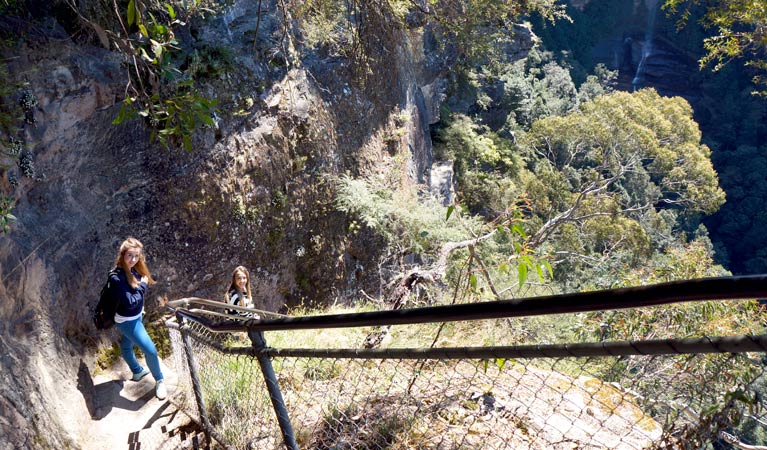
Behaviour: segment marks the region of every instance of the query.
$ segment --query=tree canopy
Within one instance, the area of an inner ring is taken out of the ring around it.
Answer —
[[[625,194],[618,202],[625,208],[642,208],[653,205],[678,204],[693,211],[708,213],[715,212],[724,201],[724,192],[718,187],[718,179],[710,160],[710,149],[700,142],[701,134],[692,116],[692,109],[684,99],[662,97],[650,88],[634,93],[618,92],[599,97],[582,105],[581,109],[566,116],[545,118],[535,122],[526,137],[526,147],[535,154],[544,158],[559,172],[565,174],[571,168],[576,170],[568,181],[578,191],[595,193],[607,190],[613,186]],[[645,178],[649,181],[641,189],[632,179]]]
[[[714,212],[724,203],[725,197],[710,159],[710,149],[700,142],[701,135],[688,104],[684,99],[662,97],[649,88],[634,93],[617,92],[597,97],[566,116],[552,116],[537,120],[519,141],[526,152],[529,170],[525,190],[531,201],[534,225],[528,245],[538,248],[546,243],[564,259],[603,260],[606,255],[616,255],[623,251],[638,255],[650,255],[651,235],[658,233],[666,222],[659,214],[663,209],[681,217]]]

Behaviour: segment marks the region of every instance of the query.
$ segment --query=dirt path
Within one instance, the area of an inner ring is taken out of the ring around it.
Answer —
[[[82,443],[82,450],[133,450],[186,449],[205,448],[203,435],[187,415],[177,409],[171,401],[177,390],[177,375],[164,364],[162,366],[169,397],[161,402],[155,396],[155,382],[150,374],[137,383],[130,380],[130,371],[125,367],[106,372],[93,378],[93,396],[88,405],[91,417],[87,441]]]

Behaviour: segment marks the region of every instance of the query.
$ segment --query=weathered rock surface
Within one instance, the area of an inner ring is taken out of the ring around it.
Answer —
[[[617,70],[621,73],[618,81],[620,89],[629,91],[651,86],[664,96],[681,96],[691,102],[698,100],[702,94],[699,82],[699,72],[697,58],[684,49],[683,43],[678,42],[679,36],[674,33],[673,17],[668,17],[661,7],[662,2],[658,0],[636,0],[624,21],[616,21],[614,28],[600,31],[607,34],[605,38],[595,44],[591,52],[594,63],[601,63],[611,70]],[[571,2],[575,6],[582,9],[590,2]]]
[[[57,36],[28,36],[7,58],[13,80],[25,81],[39,103],[34,111],[36,122],[23,130],[25,144],[32,154],[36,176],[23,178],[12,191],[18,222],[0,240],[0,449],[77,448],[83,443],[73,420],[88,416],[88,396],[77,389],[78,372],[93,369],[93,350],[112,339],[91,329],[89,304],[94,302],[105,274],[113,264],[117,246],[126,236],[137,236],[146,246],[149,266],[159,282],[149,290],[147,308],[156,310],[158,301],[193,296],[218,299],[227,287],[232,268],[241,264],[251,268],[252,284],[259,307],[274,310],[303,301],[321,303],[353,293],[363,286],[375,293],[379,279],[359,270],[375,257],[375,246],[367,245],[365,235],[347,236],[346,218],[334,209],[332,176],[346,172],[358,174],[389,171],[395,167],[395,154],[410,152],[403,176],[428,183],[432,147],[427,129],[440,95],[438,70],[420,71],[413,65],[424,59],[421,34],[372,29],[369,63],[373,74],[364,85],[355,84],[347,62],[317,55],[303,63],[273,67],[260,55],[253,56],[254,2],[238,1],[220,17],[199,26],[201,42],[221,42],[235,55],[235,70],[211,82],[209,94],[227,105],[246,105],[241,114],[221,120],[217,129],[205,129],[194,138],[194,151],[166,150],[149,140],[149,132],[140,121],[111,125],[124,91],[125,71],[116,55],[101,48],[72,43],[57,27]],[[265,12],[258,36],[269,36],[277,26],[274,2],[264,2]]]

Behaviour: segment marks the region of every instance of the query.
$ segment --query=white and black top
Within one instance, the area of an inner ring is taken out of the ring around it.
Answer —
[[[227,302],[228,304],[237,306],[246,307],[252,307],[252,302],[245,292],[241,292],[233,289],[229,291]],[[228,314],[237,315],[248,315],[248,313],[230,309],[228,309],[227,312]]]

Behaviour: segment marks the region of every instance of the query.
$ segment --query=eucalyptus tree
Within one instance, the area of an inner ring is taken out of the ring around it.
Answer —
[[[650,88],[635,93],[617,92],[601,96],[581,105],[578,110],[565,116],[539,119],[519,141],[526,154],[529,171],[524,189],[531,201],[530,237],[526,244],[532,248],[547,247],[561,260],[600,261],[626,251],[636,258],[648,257],[652,252],[653,233],[660,232],[664,210],[682,219],[698,214],[711,214],[724,203],[725,197],[710,159],[710,149],[701,142],[701,134],[692,116],[692,108],[683,98],[663,98]]]

